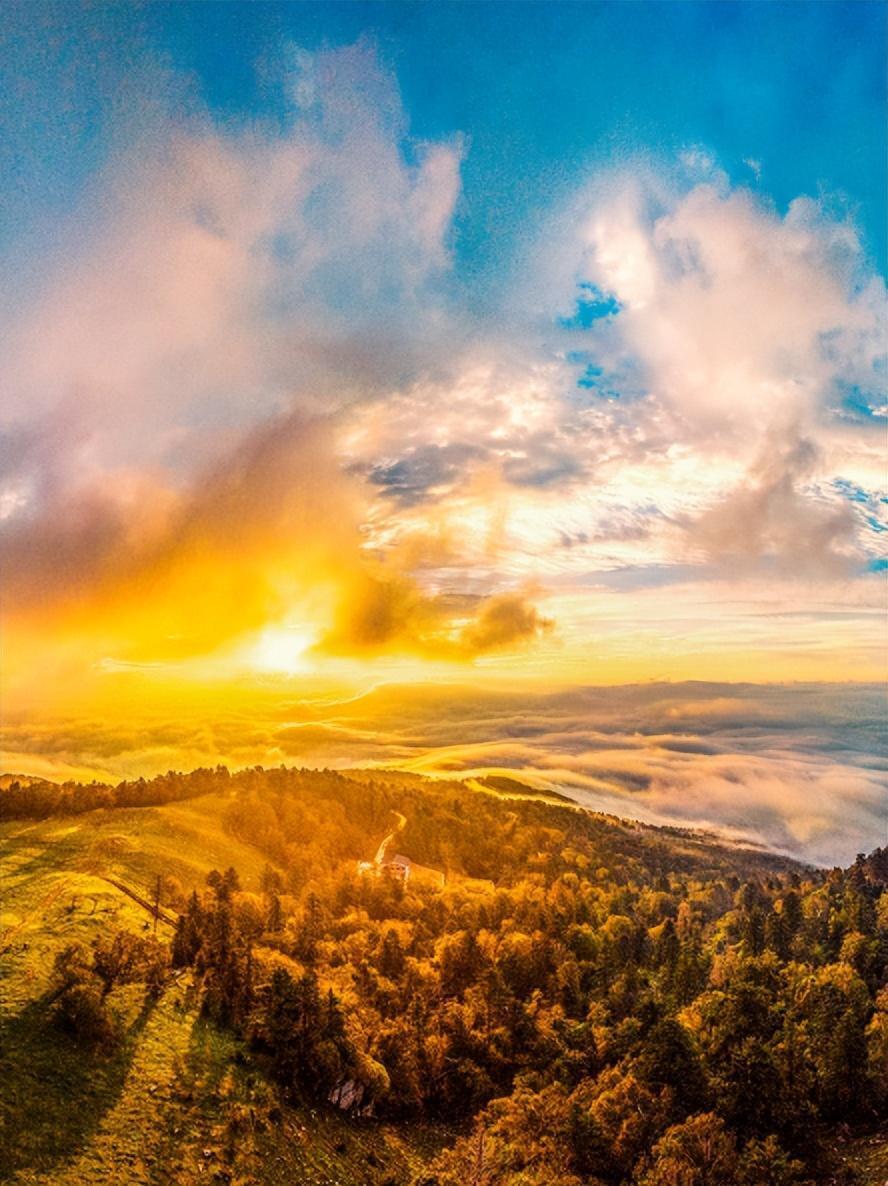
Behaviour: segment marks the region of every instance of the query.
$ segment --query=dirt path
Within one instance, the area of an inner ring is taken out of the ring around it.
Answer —
[[[397,825],[394,830],[384,837],[379,846],[373,862],[378,866],[382,864],[385,858],[387,848],[394,840],[397,835],[403,830],[406,825],[406,817],[399,812],[394,812],[398,821]]]

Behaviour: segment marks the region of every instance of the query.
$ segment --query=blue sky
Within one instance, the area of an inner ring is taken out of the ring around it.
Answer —
[[[412,135],[435,140],[459,133],[467,138],[461,198],[454,220],[456,258],[463,278],[479,277],[482,292],[527,225],[597,166],[641,151],[665,155],[696,145],[714,153],[734,182],[760,186],[781,209],[798,194],[829,194],[851,205],[871,256],[885,261],[885,4],[864,3],[480,3],[200,3],[108,5],[30,2],[3,9],[3,83],[0,104],[0,160],[6,180],[1,239],[14,261],[33,236],[52,238],[55,221],[74,206],[133,109],[164,85],[158,70],[169,69],[169,93],[156,98],[180,116],[203,105],[221,122],[282,118],[281,92],[267,81],[293,43],[311,50],[371,36],[399,81]]]
[[[565,676],[568,650],[613,631],[603,673],[628,678],[670,666],[687,674],[745,675],[753,637],[785,674],[850,673],[880,662],[873,613],[887,527],[885,476],[884,170],[885,6],[865,3],[324,3],[31,3],[2,9],[0,144],[4,179],[0,260],[16,279],[0,300],[0,366],[11,393],[0,416],[0,534],[10,540],[24,607],[40,587],[61,617],[70,581],[63,554],[98,598],[106,571],[151,565],[164,548],[186,569],[191,560],[176,523],[207,520],[211,534],[233,507],[203,497],[213,474],[254,462],[249,555],[268,600],[249,622],[228,614],[227,551],[219,553],[219,631],[205,638],[203,603],[159,606],[167,636],[118,614],[120,638],[96,656],[155,658],[172,638],[199,650],[243,645],[259,656],[287,643],[293,618],[304,650],[409,653],[471,662],[508,642],[536,644],[541,666]],[[806,604],[828,623],[853,581],[860,604],[856,627],[783,647],[784,627],[759,634],[763,606]],[[306,419],[323,424],[329,468],[317,486],[352,526],[331,552],[329,523],[299,502]],[[352,608],[331,617],[299,575],[300,549],[319,546],[313,589],[339,586]],[[265,521],[276,499],[315,541]],[[644,593],[669,587],[677,626]],[[626,615],[607,597],[631,587],[639,605]],[[637,637],[636,621],[647,618],[654,642]],[[705,646],[697,626],[711,615],[714,626]],[[293,571],[274,572],[282,550]]]

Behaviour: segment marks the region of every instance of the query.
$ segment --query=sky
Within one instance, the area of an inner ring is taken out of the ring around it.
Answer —
[[[0,262],[10,282],[0,298],[0,532],[3,711],[9,758],[108,775],[196,755],[201,746],[119,747],[102,761],[88,736],[99,716],[133,719],[294,696],[322,705],[387,687],[487,688],[490,695],[560,696],[582,688],[664,681],[873,687],[884,679],[886,654],[886,258],[885,5],[862,3],[58,4],[8,3],[0,17]],[[40,749],[62,720],[81,722],[82,742]],[[803,829],[768,828],[769,842],[804,845]],[[782,767],[774,799],[784,803],[795,772]]]

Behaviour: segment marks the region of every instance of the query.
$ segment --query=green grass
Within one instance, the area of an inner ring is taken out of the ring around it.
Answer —
[[[225,800],[211,797],[154,808],[109,810],[39,822],[17,822],[0,825],[0,1179],[21,1186],[117,1186],[227,1182],[265,1186],[372,1186],[408,1182],[414,1170],[442,1143],[445,1134],[427,1128],[410,1133],[370,1121],[351,1122],[331,1112],[278,1108],[275,1092],[231,1038],[200,1017],[187,977],[170,984],[159,1000],[146,1005],[140,986],[117,990],[109,997],[123,1036],[110,1056],[91,1055],[51,1023],[45,1000],[55,954],[71,941],[86,943],[107,930],[126,928],[138,933],[152,925],[149,913],[107,879],[116,880],[148,898],[157,873],[174,875],[186,890],[203,883],[210,868],[237,867],[245,889],[256,889],[266,858],[226,834],[220,823]]]

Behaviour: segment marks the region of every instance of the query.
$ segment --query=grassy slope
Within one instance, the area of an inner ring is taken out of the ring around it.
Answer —
[[[244,1065],[235,1042],[199,1018],[185,978],[170,987],[154,1006],[143,1010],[140,991],[124,989],[111,996],[127,1034],[114,1056],[89,1062],[78,1047],[48,1023],[41,1003],[56,952],[75,939],[87,943],[106,927],[143,930],[147,912],[107,879],[122,883],[148,899],[157,872],[176,875],[186,889],[202,883],[211,868],[237,867],[245,889],[256,890],[265,858],[226,834],[219,824],[226,801],[210,796],[165,807],[100,811],[69,818],[0,824],[0,1181],[23,1186],[75,1186],[225,1182],[268,1186],[387,1186],[405,1182],[447,1135],[426,1129],[409,1133],[371,1122],[347,1123],[334,1114],[287,1110],[271,1124],[265,1119],[272,1100],[267,1084]],[[853,1163],[866,1186],[888,1184],[888,1145],[872,1138],[836,1149],[837,1163]]]
[[[118,990],[111,999],[127,1035],[112,1057],[90,1060],[67,1037],[48,1024],[42,1001],[56,952],[75,939],[87,943],[108,926],[141,932],[148,918],[145,910],[105,878],[113,878],[147,897],[157,871],[176,875],[186,888],[202,883],[210,868],[236,866],[246,889],[256,889],[265,858],[225,834],[219,825],[223,801],[210,797],[157,808],[100,811],[67,819],[0,825],[0,1181],[47,1186],[225,1181],[281,1186],[298,1181],[309,1186],[368,1186],[405,1182],[422,1158],[423,1143],[436,1144],[434,1133],[422,1132],[409,1145],[395,1129],[370,1123],[347,1124],[334,1115],[312,1115],[289,1109],[272,1125],[263,1120],[273,1100],[266,1084],[241,1063],[236,1044],[199,1018],[186,979],[170,986],[156,1005],[144,1009],[139,989]]]

